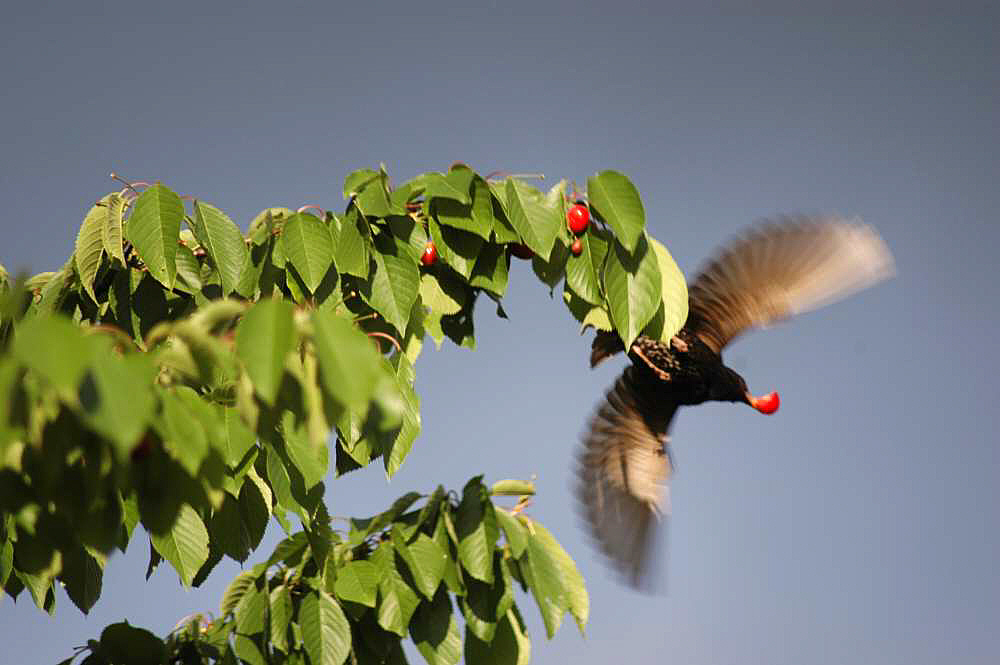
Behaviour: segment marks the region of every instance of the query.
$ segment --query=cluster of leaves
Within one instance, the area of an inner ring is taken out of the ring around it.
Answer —
[[[388,511],[364,520],[352,520],[344,538],[330,528],[298,533],[282,541],[266,560],[236,577],[224,594],[216,619],[199,614],[183,620],[165,641],[123,623],[111,626],[87,647],[86,665],[115,662],[120,653],[153,653],[149,662],[338,663],[406,663],[400,640],[407,636],[430,664],[455,664],[464,656],[466,662],[521,664],[530,661],[530,643],[514,595],[515,584],[534,596],[551,638],[567,610],[583,630],[590,604],[581,577],[572,560],[544,527],[518,513],[523,500],[511,511],[494,506],[491,496],[534,491],[529,483],[502,480],[489,489],[477,477],[467,484],[460,498],[440,488],[427,497],[412,492],[398,499]],[[465,621],[464,642],[455,611],[455,604]]]
[[[501,306],[514,246],[532,250],[534,272],[553,290],[565,277],[564,300],[581,324],[619,331],[626,345],[641,333],[667,339],[687,316],[683,279],[666,250],[646,233],[642,205],[634,186],[621,174],[603,171],[588,182],[589,203],[599,224],[586,233],[581,257],[569,257],[565,181],[545,193],[516,179],[488,180],[459,164],[445,173],[430,173],[393,188],[384,169],[355,171],[344,181],[345,213],[269,208],[255,218],[245,233],[220,210],[204,202],[184,200],[161,183],[107,194],[85,215],[72,256],[59,271],[13,281],[0,266],[0,586],[15,599],[25,587],[37,605],[52,613],[57,582],[84,613],[100,596],[103,567],[115,546],[124,551],[140,522],[150,537],[150,572],[165,558],[186,585],[198,585],[224,556],[246,562],[272,517],[308,550],[254,569],[252,598],[285,587],[292,606],[267,610],[268,632],[239,630],[241,613],[225,611],[214,626],[237,626],[224,634],[229,653],[253,663],[247,643],[274,654],[274,613],[286,609],[318,629],[323,644],[342,638],[345,612],[355,647],[366,621],[400,637],[410,630],[419,607],[451,636],[449,590],[464,612],[468,634],[486,644],[497,630],[520,646],[524,628],[515,609],[505,606],[511,577],[534,594],[551,635],[565,610],[585,622],[586,596],[573,564],[544,528],[492,506],[478,480],[469,485],[458,503],[437,492],[415,516],[399,502],[366,531],[355,524],[344,538],[332,530],[323,497],[331,467],[338,476],[381,459],[388,477],[401,467],[421,429],[413,366],[427,337],[474,348],[473,305],[483,292]],[[307,653],[311,662],[342,662],[343,647],[318,648],[305,623],[290,622],[300,632],[283,655]],[[345,598],[339,570],[378,572],[378,593]],[[422,267],[419,257],[428,242],[434,242],[441,261]],[[427,553],[442,553],[444,586],[430,584],[438,574]],[[480,534],[471,551],[462,529]],[[495,548],[500,525],[507,544]],[[436,663],[437,646],[423,654]],[[293,536],[292,516],[302,524]]]

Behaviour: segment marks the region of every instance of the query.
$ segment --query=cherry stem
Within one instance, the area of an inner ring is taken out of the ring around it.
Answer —
[[[395,338],[390,335],[380,332],[375,331],[367,333],[370,337],[374,337],[387,340],[402,354],[402,349],[399,343]]]
[[[299,207],[296,212],[301,213],[309,209],[314,209],[319,212],[321,217],[325,217],[326,212],[323,208],[318,205],[314,204],[310,204]]]

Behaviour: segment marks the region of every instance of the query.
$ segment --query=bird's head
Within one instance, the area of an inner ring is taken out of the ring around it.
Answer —
[[[761,413],[770,415],[776,412],[780,405],[780,397],[776,391],[762,396],[755,396],[751,394],[743,377],[729,367],[724,367],[724,371],[719,376],[712,386],[712,399],[723,401],[742,402],[749,405]]]

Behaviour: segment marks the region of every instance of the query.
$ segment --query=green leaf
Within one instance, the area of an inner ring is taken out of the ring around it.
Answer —
[[[469,280],[483,244],[483,239],[475,234],[446,226],[442,226],[432,217],[427,221],[431,237],[438,250],[441,260],[465,278]]]
[[[435,312],[442,314],[454,314],[460,311],[467,302],[468,294],[466,285],[450,269],[441,271],[427,272],[421,275],[419,291],[422,303]]]
[[[337,597],[342,600],[358,603],[374,609],[376,602],[376,596],[379,580],[379,572],[375,565],[368,561],[360,560],[349,562],[337,570],[337,575],[334,590]]]
[[[655,252],[651,251],[644,234],[635,245],[635,252],[630,254],[616,242],[608,257],[604,277],[611,318],[627,349],[655,315],[661,303],[661,280]]]
[[[626,176],[616,171],[603,171],[588,179],[587,186],[590,206],[609,224],[614,231],[617,239],[627,252],[634,253],[645,228],[645,215],[643,205],[637,189]]]
[[[162,391],[161,396],[163,411],[163,420],[166,426],[166,448],[171,454],[192,476],[196,476],[201,465],[209,450],[208,435],[197,418],[192,418],[189,409],[202,400],[192,388],[185,386],[179,386],[175,389]]]
[[[313,215],[298,213],[286,221],[281,237],[281,241],[288,259],[310,293],[314,293],[334,261],[334,249],[333,240],[327,225]]]
[[[658,330],[650,330],[646,333],[655,338],[667,342],[684,326],[688,315],[688,295],[686,281],[682,273],[667,249],[653,237],[647,236],[650,245],[656,257],[661,279],[661,308],[657,313],[657,320],[662,316],[662,321]]]
[[[173,289],[176,273],[176,258],[181,222],[184,217],[183,203],[178,195],[161,184],[156,184],[145,190],[136,200],[133,211],[128,221],[126,230],[128,238],[147,267],[151,275],[168,289]]]
[[[236,341],[236,352],[254,383],[256,391],[266,403],[273,405],[281,382],[286,356],[291,350],[295,341],[291,303],[274,299],[266,299],[260,301],[246,311],[237,328]]]
[[[267,622],[269,606],[269,596],[266,586],[256,581],[245,593],[234,608],[235,627],[237,634],[252,635],[263,632]]]
[[[463,496],[457,512],[456,527],[456,534],[458,538],[458,556],[464,568],[475,578],[489,584],[493,584],[493,550],[499,534],[496,522],[496,515],[492,504],[487,497],[487,491],[481,482],[481,476],[469,481],[463,491]]]
[[[225,436],[223,442],[223,461],[231,467],[235,467],[244,458],[246,454],[256,443],[256,435],[244,422],[235,408],[219,406],[225,426]]]
[[[234,560],[243,563],[247,558],[250,551],[254,545],[251,541],[251,536],[244,523],[238,499],[225,492],[222,504],[212,514],[209,524],[209,531],[213,550],[217,550]]]
[[[342,221],[340,232],[337,242],[335,260],[337,269],[342,273],[356,276],[362,279],[368,279],[370,267],[370,252],[371,232],[367,222],[358,212],[357,208],[351,207]]]
[[[444,574],[448,554],[434,541],[421,532],[414,541],[407,545],[398,526],[392,530],[392,543],[396,550],[409,568],[417,590],[428,599],[433,599]]]
[[[88,363],[92,357],[90,340],[84,338],[79,328],[63,317],[31,317],[16,327],[12,354],[14,358],[43,376],[58,390],[66,394],[75,394]]]
[[[84,614],[88,614],[90,610],[100,596],[102,587],[103,571],[99,562],[87,551],[81,547],[64,551],[62,567],[60,578],[67,593],[72,601]]]
[[[589,597],[583,578],[574,562],[565,550],[545,527],[535,521],[533,525],[534,532],[529,543],[530,554],[534,571],[540,574],[548,568],[548,564],[539,565],[535,563],[539,558],[536,545],[542,547],[550,560],[554,562],[558,569],[562,587],[565,593],[567,607],[575,619],[582,635],[589,616]]]
[[[125,459],[147,428],[156,408],[153,385],[158,370],[146,354],[132,353],[124,356],[109,354],[95,361],[81,385],[79,397],[86,419],[91,426],[114,442],[120,459]]]
[[[232,612],[247,593],[256,590],[255,584],[259,575],[252,570],[240,573],[229,585],[223,595],[220,605],[219,614],[220,618],[224,618]]]
[[[597,228],[592,228],[580,238],[583,250],[580,256],[569,258],[566,267],[566,284],[581,300],[594,305],[600,305],[604,302],[601,278],[608,251],[608,239],[603,231]]]
[[[513,594],[511,578],[501,552],[496,552],[494,556],[494,574],[495,582],[492,586],[475,580],[467,580],[466,595],[460,599],[460,604],[467,626],[472,633],[481,640],[488,642],[494,637],[498,621],[503,618],[513,602]]]
[[[510,222],[520,235],[526,245],[544,260],[548,261],[556,238],[564,222],[560,215],[545,205],[540,192],[521,182],[511,179],[506,183],[506,196]]]
[[[370,560],[379,571],[379,595],[377,607],[378,624],[384,629],[400,636],[405,636],[407,627],[420,601],[415,591],[405,582],[396,565],[394,550],[390,543],[382,542],[371,555]]]
[[[476,261],[469,283],[474,287],[481,288],[500,297],[505,293],[508,281],[508,266],[506,254],[503,245],[488,243],[483,246]]]
[[[102,237],[108,212],[107,207],[111,195],[107,195],[92,207],[85,217],[77,234],[75,245],[74,258],[76,270],[84,289],[94,303],[98,302],[93,285],[101,265],[101,260],[105,251]]]
[[[430,173],[425,175],[425,198],[429,200],[434,198],[449,199],[468,205],[471,201],[469,193],[470,185],[474,174],[469,169],[457,169],[446,175],[438,173]]]
[[[304,426],[297,425],[295,415],[289,411],[285,411],[282,417],[281,432],[283,436],[286,450],[293,463],[301,474],[307,492],[325,477],[328,465],[328,451],[324,442],[318,446],[314,445]]]
[[[527,530],[521,522],[513,515],[502,509],[495,510],[498,524],[503,530],[512,555],[516,558],[520,558],[527,546],[528,536]]]
[[[461,633],[454,616],[448,594],[442,589],[434,597],[432,602],[421,604],[410,624],[410,633],[414,643],[429,665],[455,665],[462,657],[462,644]]]
[[[105,660],[99,662],[118,663],[127,663],[131,665],[159,665],[166,661],[166,650],[164,642],[147,630],[130,626],[127,621],[108,625],[102,632],[100,640],[100,651]]]
[[[343,185],[343,198],[347,200],[356,195],[367,185],[379,177],[379,172],[372,169],[365,168],[354,171],[346,176]]]
[[[478,638],[467,628],[465,644],[465,662],[480,665],[527,665],[531,659],[531,644],[523,626],[516,616],[514,608],[511,608],[498,625],[492,641],[488,644]]]
[[[109,256],[118,260],[124,267],[125,261],[123,249],[123,217],[125,206],[125,199],[118,194],[112,193],[101,199],[105,204],[104,214],[102,220],[102,241],[105,251]]]
[[[193,230],[198,241],[219,272],[223,295],[228,295],[237,289],[243,268],[249,257],[246,243],[242,234],[236,224],[220,210],[211,205],[196,201],[194,205],[195,211]]]
[[[270,610],[269,614],[270,624],[269,636],[271,645],[275,648],[285,653],[289,652],[288,637],[288,629],[293,617],[294,608],[290,588],[286,586],[279,586],[270,591]]]
[[[209,553],[208,546],[209,537],[206,527],[197,513],[191,506],[184,504],[180,509],[173,527],[167,532],[161,535],[151,534],[151,540],[157,552],[173,565],[185,586],[190,586],[191,582],[201,566],[208,558]]]
[[[420,401],[413,388],[414,372],[412,365],[405,355],[398,354],[390,361],[395,365],[396,385],[403,403],[402,425],[396,437],[388,450],[383,451],[383,457],[387,474],[390,479],[401,467],[421,430]]]
[[[184,292],[191,294],[195,294],[202,290],[203,284],[201,273],[201,265],[194,253],[190,248],[185,245],[179,245],[176,258],[177,274],[177,279],[175,283],[175,288]]]
[[[418,292],[420,277],[416,264],[404,245],[394,239],[388,233],[383,233],[375,238],[376,251],[373,255],[375,262],[375,270],[371,277],[371,291],[367,301],[401,334],[405,332],[410,313]]]
[[[268,665],[268,661],[263,654],[260,647],[254,639],[245,635],[239,634],[234,634],[232,642],[232,653],[238,658],[240,662],[244,662],[250,665]]]
[[[316,310],[312,316],[314,331],[313,339],[319,364],[320,374],[325,390],[350,412],[363,416],[367,410],[382,366],[378,355],[370,339],[352,322],[327,310]]]

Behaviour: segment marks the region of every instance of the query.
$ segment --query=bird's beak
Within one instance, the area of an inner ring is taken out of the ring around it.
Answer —
[[[777,392],[773,392],[767,395],[757,397],[752,395],[748,392],[746,395],[747,403],[761,413],[770,415],[776,412],[780,405],[780,398]]]

